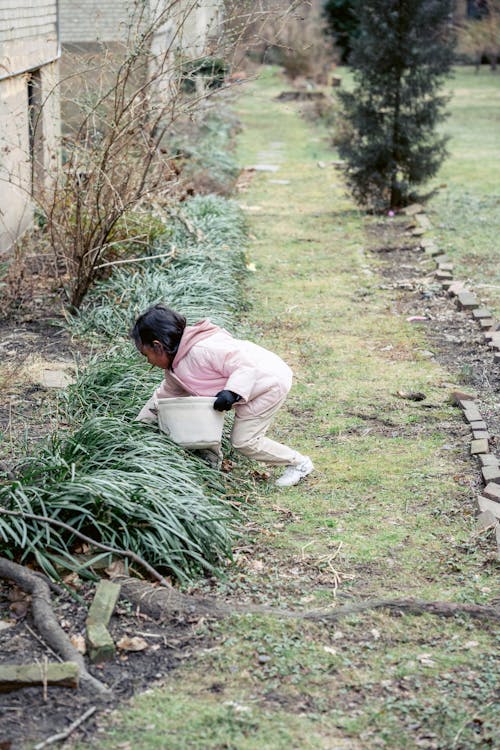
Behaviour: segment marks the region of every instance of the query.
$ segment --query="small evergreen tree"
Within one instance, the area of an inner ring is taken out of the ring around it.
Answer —
[[[444,109],[447,98],[437,92],[449,72],[453,54],[450,18],[452,0],[358,0],[359,34],[354,41],[350,62],[354,70],[355,87],[352,92],[339,92],[343,111],[342,125],[336,140],[341,158],[345,159],[347,183],[356,201],[375,211],[401,207],[423,196],[416,195],[413,189],[435,174],[446,155],[446,137],[437,136],[435,126],[445,118]]]

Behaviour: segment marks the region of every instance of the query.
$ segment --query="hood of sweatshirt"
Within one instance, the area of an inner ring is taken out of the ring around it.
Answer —
[[[186,326],[181,339],[178,350],[171,365],[172,371],[186,355],[194,345],[222,330],[220,327],[212,323],[207,317],[191,326]]]

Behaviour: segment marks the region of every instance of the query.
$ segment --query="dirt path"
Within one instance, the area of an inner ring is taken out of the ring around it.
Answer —
[[[478,604],[495,603],[493,541],[487,533],[478,536],[474,521],[479,474],[468,453],[468,433],[457,409],[447,403],[451,385],[460,375],[439,365],[439,355],[420,326],[409,323],[403,291],[388,282],[387,261],[369,250],[395,238],[391,221],[368,222],[345,196],[329,148],[320,131],[300,117],[296,106],[273,101],[284,85],[265,73],[236,103],[244,127],[240,139],[240,163],[272,167],[247,173],[253,177],[237,197],[247,214],[254,239],[249,253],[251,309],[241,331],[281,354],[292,365],[297,378],[287,406],[272,433],[312,457],[318,470],[302,485],[282,492],[257,478],[247,505],[247,533],[235,549],[235,561],[224,580],[201,583],[193,592],[214,594],[226,600],[305,609],[328,608],[372,598],[414,598]],[[239,616],[217,623],[198,623],[197,636],[207,647],[192,652],[181,667],[110,717],[101,712],[87,741],[79,740],[79,748],[152,750],[333,748],[340,750],[372,748],[460,750],[491,747],[496,733],[494,691],[497,673],[494,636],[490,625],[469,620],[406,615],[381,610],[353,615],[340,624],[290,622],[263,615]],[[416,251],[409,250],[398,266],[424,276],[427,270]],[[396,395],[410,390],[426,394],[420,403]]]

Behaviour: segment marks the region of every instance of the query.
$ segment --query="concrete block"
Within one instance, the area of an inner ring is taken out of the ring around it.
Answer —
[[[489,499],[500,503],[500,484],[493,482],[489,482],[483,490],[482,493],[483,496]]]
[[[107,627],[120,593],[120,585],[102,579],[97,585],[95,595],[86,620],[86,637],[89,655],[92,662],[97,663],[113,658],[115,651],[114,643],[108,631]]]
[[[485,497],[480,495],[477,499],[479,507],[482,512],[490,511],[495,518],[500,518],[500,503],[496,502]]]
[[[440,269],[439,269],[435,271],[434,275],[437,280],[440,281],[452,280],[453,278],[452,272]]]
[[[482,421],[482,417],[481,414],[476,406],[471,406],[464,410],[463,413],[464,418],[468,423]]]
[[[472,431],[473,439],[476,440],[484,439],[489,440],[490,436],[488,432],[486,430],[478,429],[474,429],[473,427]]]
[[[493,527],[498,524],[498,520],[489,509],[481,512],[476,521],[478,528],[482,530],[487,529]]]
[[[472,314],[473,318],[479,320],[485,318],[491,318],[492,316],[491,311],[485,307],[480,307],[474,310],[473,310]]]
[[[451,263],[445,262],[441,257],[438,261],[438,271],[449,272],[451,275],[455,266]]]
[[[479,455],[480,463],[482,467],[489,466],[494,466],[499,467],[499,460],[494,454],[490,453],[488,454],[483,454]]]
[[[460,293],[464,291],[465,291],[465,283],[461,281],[453,281],[450,285],[448,289],[448,293],[452,296],[456,296]]]
[[[467,291],[463,291],[458,294],[457,300],[457,304],[460,309],[467,310],[472,310],[479,307],[479,301],[475,294]]]
[[[493,327],[494,322],[493,318],[483,318],[479,320],[479,324],[482,330],[489,330]]]
[[[482,421],[477,421],[470,423],[471,429],[474,430],[487,430],[487,426],[485,422],[481,420]]]
[[[489,466],[483,466],[481,470],[483,479],[486,485],[491,482],[500,483],[500,467],[497,465],[493,465]]]
[[[78,687],[79,677],[79,668],[77,664],[72,662],[52,663],[41,663],[17,665],[18,664],[0,664],[0,692],[6,692],[26,687],[40,686],[46,684],[52,686],[69,687],[74,688]]]
[[[471,455],[476,455],[490,452],[489,450],[488,440],[482,439],[480,440],[473,440],[470,445],[470,449]]]

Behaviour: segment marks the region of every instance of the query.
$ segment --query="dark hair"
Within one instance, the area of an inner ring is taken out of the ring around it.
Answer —
[[[177,352],[182,335],[186,326],[186,318],[182,315],[174,311],[162,304],[156,304],[148,309],[138,317],[130,334],[137,346],[145,345],[152,346],[154,341],[160,341],[167,353],[172,355]]]

